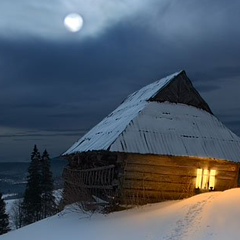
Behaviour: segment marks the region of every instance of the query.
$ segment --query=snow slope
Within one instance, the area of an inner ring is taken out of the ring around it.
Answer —
[[[240,239],[240,188],[220,192],[213,192],[202,194],[183,200],[158,203],[106,215],[96,214],[90,215],[64,211],[63,213],[54,216],[18,230],[13,231],[5,235],[0,236],[0,240],[40,240],[44,239],[57,240],[64,240],[68,239],[75,240],[92,240],[96,239],[101,240],[179,240],[235,240]]]

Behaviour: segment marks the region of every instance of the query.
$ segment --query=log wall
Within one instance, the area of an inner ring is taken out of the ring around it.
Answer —
[[[180,199],[192,196],[201,191],[202,190],[197,191],[195,188],[196,184],[197,168],[205,169],[211,169],[216,170],[215,183],[215,191],[222,191],[231,188],[237,187],[238,181],[239,165],[231,162],[220,160],[202,159],[190,157],[179,157],[161,156],[145,155],[131,154],[125,156],[124,163],[124,176],[121,183],[121,202],[128,204],[141,204],[166,200]]]
[[[154,155],[149,155],[112,153],[108,152],[107,154],[97,153],[86,154],[83,156],[76,156],[74,157],[81,160],[76,166],[70,163],[70,167],[65,169],[64,173],[65,185],[65,196],[72,202],[82,199],[89,199],[93,195],[97,196],[106,200],[113,197],[118,203],[135,205],[168,200],[180,199],[190,197],[196,194],[207,190],[195,189],[196,184],[197,170],[199,168],[203,169],[216,170],[215,183],[214,191],[221,191],[236,187],[240,184],[239,171],[239,164],[221,160],[203,159],[191,157],[158,156]],[[102,165],[98,167],[93,167],[90,165],[99,165]],[[87,165],[88,169],[84,169]]]

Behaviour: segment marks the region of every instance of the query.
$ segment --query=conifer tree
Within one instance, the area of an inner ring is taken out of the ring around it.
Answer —
[[[56,209],[55,198],[53,194],[54,187],[54,183],[52,173],[50,167],[50,159],[47,151],[46,149],[43,153],[41,163],[41,171],[42,183],[41,181],[42,187],[42,217],[45,218],[49,216],[51,216],[56,213]]]
[[[6,205],[2,197],[2,193],[0,193],[0,235],[7,233],[9,230],[10,232],[9,223],[9,217],[6,213]]]
[[[41,209],[42,211],[41,200],[42,189],[41,178],[41,157],[36,145],[35,144],[31,157],[31,162],[28,171],[27,183],[23,201],[22,205],[23,213],[23,224],[26,225],[32,223],[41,219]]]

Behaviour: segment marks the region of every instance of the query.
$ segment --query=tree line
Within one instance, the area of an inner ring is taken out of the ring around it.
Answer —
[[[53,193],[54,187],[54,183],[52,174],[50,166],[50,159],[47,150],[44,150],[43,154],[41,155],[36,145],[35,145],[32,152],[31,157],[31,161],[28,170],[27,182],[25,191],[23,196],[23,200],[19,202],[15,207],[15,217],[14,221],[17,228],[30,224],[45,218],[53,215],[58,212],[58,208]],[[0,196],[0,235],[5,233],[10,230],[9,223],[9,218],[6,212],[6,207],[1,193]]]

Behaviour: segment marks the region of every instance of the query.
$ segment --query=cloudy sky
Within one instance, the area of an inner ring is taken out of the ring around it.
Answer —
[[[33,145],[37,144],[40,152],[47,148],[52,157],[59,155],[66,150],[87,131],[118,106],[127,95],[147,84],[184,68],[196,88],[208,103],[216,116],[228,127],[240,136],[240,0],[182,0],[66,0],[0,0],[0,161],[29,161]],[[63,23],[64,17],[73,11],[82,15],[84,22],[82,30],[76,33],[67,31]]]

